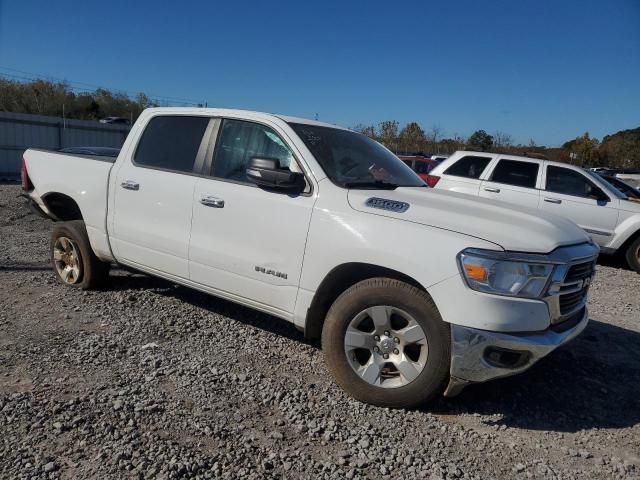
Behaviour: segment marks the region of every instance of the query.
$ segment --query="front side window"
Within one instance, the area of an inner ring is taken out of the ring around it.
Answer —
[[[587,198],[600,199],[606,197],[603,191],[582,174],[573,170],[565,168],[553,166],[548,166],[547,170],[546,187],[546,191],[557,193]]]
[[[191,173],[193,168],[200,145],[209,119],[205,117],[175,116],[156,116],[151,119],[145,128],[134,156],[134,163],[137,165],[173,171]]]
[[[256,123],[244,121],[225,119],[222,124],[213,164],[212,176],[239,182],[249,183],[246,174],[246,170],[252,158],[265,158],[278,160],[280,168],[289,168],[293,158],[292,152],[280,137],[269,127]]]
[[[415,187],[421,187],[425,186],[424,182],[401,160],[377,142],[364,135],[347,130],[321,126],[291,123],[290,125],[314,156],[330,180],[337,185],[344,188],[361,188],[365,189],[386,188],[392,189],[400,186]]]
[[[491,181],[504,184],[529,188],[535,188],[538,174],[539,166],[537,163],[508,160],[500,160],[494,170],[491,177]]]
[[[466,156],[461,158],[448,168],[443,174],[462,177],[473,179],[479,179],[481,175],[491,160],[492,159],[488,157],[470,156]]]

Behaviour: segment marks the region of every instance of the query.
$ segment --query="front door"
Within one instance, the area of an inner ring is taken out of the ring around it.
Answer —
[[[289,313],[294,310],[310,218],[315,197],[309,187],[306,194],[295,195],[262,189],[247,180],[246,169],[252,158],[278,159],[280,167],[300,171],[292,151],[273,128],[263,124],[224,118],[220,127],[209,176],[197,180],[193,196],[193,218],[189,254],[189,261],[191,280],[214,289],[231,298],[238,297],[248,303],[254,302],[263,307]]]
[[[188,244],[191,224],[193,192],[197,178],[193,173],[205,131],[210,120],[206,117],[180,116],[161,116],[152,117],[147,124],[137,147],[130,157],[125,159],[115,174],[114,191],[114,211],[112,215],[111,243],[117,258],[124,263],[188,279]]]
[[[542,193],[541,209],[566,217],[576,223],[591,235],[596,243],[603,246],[610,243],[618,220],[617,199],[611,198],[582,173],[572,169],[552,165],[548,165],[546,169],[545,189]]]

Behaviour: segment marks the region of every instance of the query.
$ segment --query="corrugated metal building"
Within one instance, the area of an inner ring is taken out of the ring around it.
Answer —
[[[130,127],[123,125],[102,124],[96,121],[74,120],[64,120],[60,117],[55,117],[36,115],[5,112],[0,112],[0,178],[14,178],[19,177],[22,154],[27,148],[57,149],[74,146],[111,147],[121,147],[128,133]]]

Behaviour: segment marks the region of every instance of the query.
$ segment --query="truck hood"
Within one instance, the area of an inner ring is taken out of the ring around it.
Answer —
[[[423,187],[401,188],[394,190],[349,190],[347,197],[351,207],[358,211],[371,214],[389,217],[447,230],[474,237],[500,245],[504,250],[537,253],[548,253],[561,246],[591,241],[589,235],[571,221],[549,213],[449,191],[432,189]],[[370,201],[372,198],[404,203],[408,205],[405,211],[399,211],[407,205]]]

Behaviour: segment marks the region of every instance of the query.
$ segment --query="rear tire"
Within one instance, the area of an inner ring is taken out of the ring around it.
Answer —
[[[98,260],[91,247],[84,222],[80,220],[55,223],[51,234],[50,249],[50,256],[53,269],[59,281],[68,286],[84,289],[94,288],[104,283],[108,277],[109,264]]]
[[[640,273],[640,237],[637,237],[629,246],[625,252],[626,260],[630,268],[634,270],[638,273]]]
[[[422,404],[442,392],[449,377],[451,342],[449,325],[443,321],[431,297],[425,292],[407,283],[387,278],[372,278],[355,284],[340,295],[330,308],[323,327],[322,342],[326,365],[337,383],[350,395],[358,400],[378,406],[394,408],[411,408]]]

